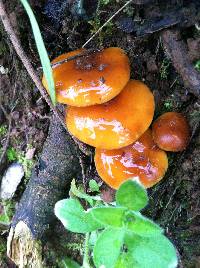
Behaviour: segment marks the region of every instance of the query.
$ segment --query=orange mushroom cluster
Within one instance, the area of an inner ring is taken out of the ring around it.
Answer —
[[[53,74],[56,87],[57,102],[68,104],[66,111],[66,124],[70,133],[83,142],[92,146],[96,147],[95,156],[95,163],[97,171],[101,178],[112,188],[118,189],[121,183],[130,178],[138,181],[147,188],[152,186],[162,179],[167,169],[168,165],[167,155],[164,150],[169,151],[179,151],[184,150],[187,145],[189,138],[189,126],[186,120],[181,114],[175,113],[167,113],[163,115],[154,122],[152,128],[152,132],[149,128],[152,122],[155,108],[154,97],[150,89],[142,82],[135,80],[130,80],[130,67],[129,60],[124,51],[119,48],[112,47],[104,50],[76,58],[70,61],[55,65],[53,69]],[[64,54],[56,58],[52,63],[57,63],[84,52],[84,49]],[[43,77],[43,83],[48,92],[47,81]]]

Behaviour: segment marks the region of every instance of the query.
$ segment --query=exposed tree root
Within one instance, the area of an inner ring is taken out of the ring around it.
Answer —
[[[47,233],[50,229],[55,220],[54,209],[54,204],[65,196],[69,187],[71,179],[78,176],[80,170],[79,161],[77,157],[77,148],[72,141],[71,137],[67,133],[60,123],[56,120],[55,116],[51,119],[49,135],[44,145],[42,153],[38,164],[33,171],[31,178],[22,197],[12,222],[11,228],[8,241],[8,256],[20,267],[41,267],[42,251],[42,243],[45,239]]]
[[[165,30],[162,34],[162,36],[163,44],[174,66],[177,71],[181,76],[184,82],[185,86],[188,90],[190,92],[199,98],[200,96],[200,73],[197,71],[195,69],[189,58],[186,44],[180,39],[180,35],[179,31],[175,30]]]

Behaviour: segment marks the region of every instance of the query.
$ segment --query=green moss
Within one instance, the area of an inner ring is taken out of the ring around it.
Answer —
[[[168,111],[172,110],[173,106],[173,102],[172,99],[169,99],[165,101],[163,105],[166,110],[167,111]]]
[[[5,267],[3,265],[6,259],[6,240],[0,239],[0,263],[1,267]]]
[[[83,256],[84,248],[83,244],[79,243],[68,243],[67,246],[67,248],[73,251],[77,251],[80,252],[81,256],[82,254]]]
[[[13,161],[17,160],[17,154],[16,150],[12,147],[9,147],[7,151],[7,155],[8,161],[12,162]]]
[[[172,94],[168,96],[162,103],[163,104],[158,107],[157,107],[154,117],[155,119],[164,113],[173,111],[177,111],[181,108],[181,104],[178,100],[177,102],[176,96],[173,95],[175,94]]]
[[[111,1],[112,0],[100,0],[100,5],[104,6],[105,5],[109,4]]]
[[[7,48],[3,41],[0,41],[0,56],[2,56],[6,54],[7,50]]]
[[[200,111],[196,110],[194,111],[190,114],[191,118],[195,119],[199,119],[200,117]]]
[[[22,164],[23,168],[25,173],[26,179],[29,179],[31,175],[31,171],[35,163],[34,159],[27,159],[25,153],[25,152],[17,150],[13,147],[9,147],[7,151],[7,157],[10,162],[15,161],[16,161]],[[30,145],[26,146],[30,149],[31,147]]]
[[[162,80],[167,79],[169,74],[169,70],[170,64],[171,64],[169,59],[168,58],[164,58],[161,65],[160,70],[160,77]]]
[[[96,33],[99,29],[105,22],[105,18],[102,19],[102,14],[104,18],[105,11],[107,15],[108,13],[108,19],[112,14],[109,15],[109,5],[113,4],[112,3],[116,5],[117,0],[100,0],[96,15],[94,19],[89,21],[88,23],[92,26],[91,27],[90,31],[91,35]],[[99,33],[98,36],[99,42],[99,46],[101,47],[105,38],[111,36],[113,33],[114,25],[112,21],[109,21],[105,26]]]
[[[103,45],[103,41],[105,37],[107,37],[111,35],[113,30],[113,23],[111,22],[109,22],[102,30],[99,34],[98,36],[99,40],[99,46],[102,46]],[[101,21],[100,20],[99,16],[96,16],[94,20],[90,20],[88,23],[92,26],[90,31],[91,35],[95,34],[99,29],[102,25]]]
[[[7,132],[7,126],[5,125],[1,125],[0,128],[0,138],[4,138],[2,137],[5,136]]]
[[[3,208],[1,213],[0,216],[0,223],[2,223],[4,225],[9,225],[14,214],[15,206],[15,205],[14,201],[10,200],[2,200],[0,203],[2,207]]]

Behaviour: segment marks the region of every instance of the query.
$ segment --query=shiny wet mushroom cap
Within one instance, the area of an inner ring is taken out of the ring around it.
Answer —
[[[168,161],[166,153],[157,147],[152,138],[151,130],[147,130],[136,142],[126,147],[120,149],[114,150],[96,149],[95,154],[95,161],[96,169],[99,175],[105,183],[109,185],[111,188],[118,189],[121,184],[125,181],[131,178],[137,181],[147,188],[151,187],[160,181],[163,177],[168,167]]]
[[[152,121],[154,113],[154,99],[153,95],[147,86],[142,82],[135,80],[130,80],[128,83],[119,95],[110,101],[104,104],[87,107],[68,107],[66,115],[66,122],[68,130],[77,138],[83,142],[97,148],[108,149],[117,149],[129,145],[138,139],[148,128]]]
[[[57,101],[61,103],[73,106],[81,107],[104,103],[110,100],[120,93],[130,78],[130,66],[128,57],[122,49],[115,47],[111,47],[98,52],[85,55],[61,64],[55,65],[53,68],[53,73],[55,84]],[[55,63],[87,51],[83,49],[63,54],[57,58],[51,63]],[[43,78],[44,87],[48,90],[47,84],[45,78]]]
[[[190,128],[188,123],[186,119],[181,113],[173,112],[167,112],[162,115],[153,123],[152,128],[153,138],[158,147],[166,151],[176,152],[181,151],[183,151],[187,146],[189,141],[190,135]]]

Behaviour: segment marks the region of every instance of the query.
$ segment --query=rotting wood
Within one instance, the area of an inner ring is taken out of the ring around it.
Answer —
[[[177,6],[170,6],[168,9],[164,10],[160,9],[160,16],[158,17],[159,16],[152,17],[150,12],[150,15],[147,11],[145,15],[145,20],[143,24],[141,25],[137,25],[136,23],[136,29],[135,29],[137,37],[138,36],[143,36],[169,28],[175,25],[181,29],[189,27],[193,25],[199,21],[200,15],[200,2],[199,4],[198,1],[191,0],[189,4],[186,4],[182,7],[181,8]]]
[[[169,57],[172,61],[172,63],[177,71],[181,76],[183,80],[185,86],[189,92],[193,94],[197,97],[200,98],[200,74],[199,72],[195,70],[194,65],[191,63],[189,58],[186,44],[181,40],[180,36],[180,32],[177,30],[165,30],[161,35],[163,43],[164,46]]]
[[[126,29],[126,23],[124,27],[122,22],[119,21],[119,28],[128,33],[132,33],[136,36],[141,38],[159,31],[175,26],[175,25],[181,29],[189,27],[198,23],[200,16],[200,2],[193,0],[191,0],[190,3],[184,3],[182,7],[173,5],[174,4],[167,3],[166,7],[162,7],[157,3],[150,9],[145,10],[143,6],[139,9],[144,12],[144,14],[139,21],[132,19],[128,27],[128,32]],[[151,11],[154,10],[154,12]]]
[[[44,146],[38,165],[34,168],[32,175],[19,204],[16,212],[12,221],[8,242],[8,249],[7,247],[8,256],[20,267],[27,267],[31,268],[35,267],[40,268],[42,264],[42,243],[45,239],[47,234],[51,229],[56,219],[54,213],[54,206],[56,202],[66,196],[72,178],[79,176],[80,168],[79,161],[77,157],[78,146],[75,146],[70,136],[54,116],[51,120],[49,134]]]
[[[41,268],[43,267],[42,262],[42,245],[40,241],[34,240],[32,239],[32,235],[29,228],[28,227],[23,221],[21,221],[16,225],[15,229],[11,227],[11,228],[8,239],[7,240],[8,256],[10,256],[19,267],[19,268],[30,267],[36,268]]]

